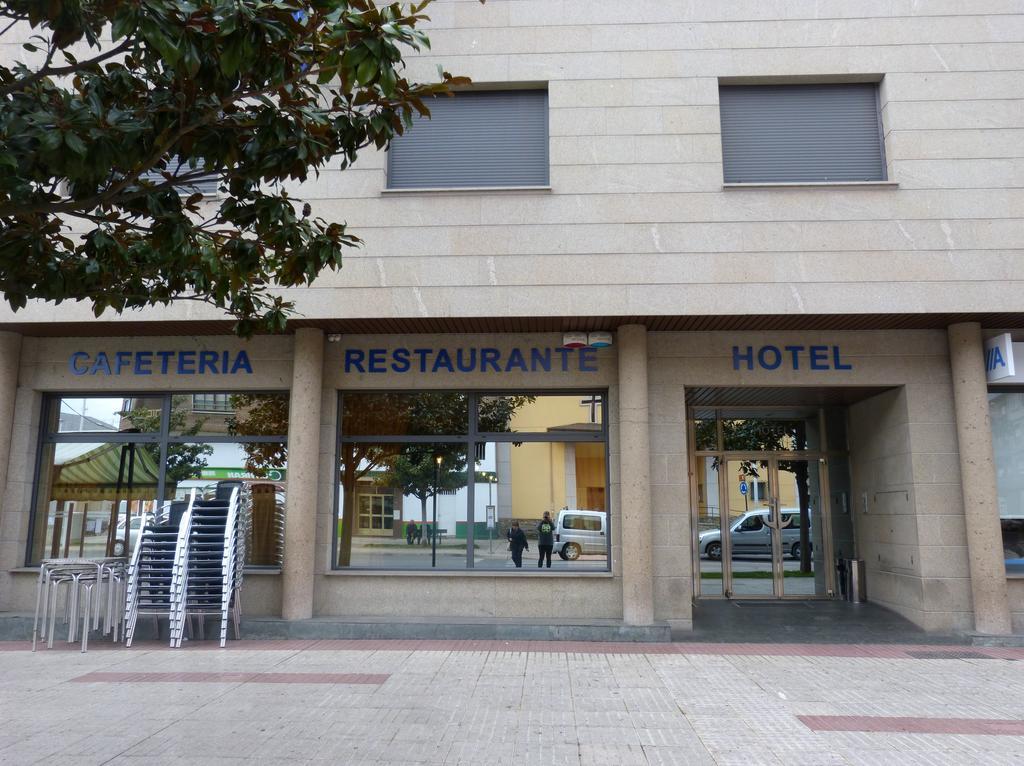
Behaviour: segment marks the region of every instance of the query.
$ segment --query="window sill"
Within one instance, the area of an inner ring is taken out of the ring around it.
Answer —
[[[506,186],[483,187],[433,187],[393,189],[387,188],[381,190],[381,194],[388,196],[392,195],[439,194],[455,195],[459,194],[504,193],[520,193],[551,192],[553,188],[549,185],[542,186]]]
[[[745,189],[776,188],[872,188],[897,189],[900,183],[894,181],[863,181],[859,182],[845,181],[838,182],[762,182],[740,183],[723,183],[724,190]]]
[[[461,570],[401,570],[369,569],[334,569],[319,574],[331,577],[337,576],[344,577],[364,576],[403,577],[473,577],[518,578],[524,577],[570,579],[578,578],[593,579],[606,579],[615,577],[612,571],[583,571],[579,572],[553,571],[532,571],[524,566],[521,570],[482,570],[469,569]]]

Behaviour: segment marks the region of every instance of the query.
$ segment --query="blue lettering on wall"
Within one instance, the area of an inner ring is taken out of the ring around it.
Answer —
[[[410,369],[409,350],[405,348],[397,348],[392,357],[393,360],[391,366],[392,371],[400,373],[406,372]]]
[[[239,351],[231,368],[230,374],[237,374],[243,371],[247,374],[253,374],[253,370],[248,356],[246,351]]]
[[[453,349],[441,348],[421,348],[411,349],[401,347],[390,350],[380,348],[366,349],[346,348],[343,353],[343,369],[346,374],[358,373],[363,374],[405,373],[414,370],[424,373],[469,373],[488,372],[501,373],[524,372],[552,372],[552,358],[557,354],[556,371],[592,373],[598,372],[598,350],[591,348],[513,348],[506,351],[491,347],[477,347]]]
[[[90,370],[86,362],[90,356],[84,352],[74,352],[69,359],[69,370],[73,375],[80,376],[85,374]]]
[[[775,370],[782,364],[782,355],[780,350],[774,346],[764,346],[759,351],[757,356],[759,365],[763,368],[769,370]]]
[[[539,349],[534,347],[531,351],[531,371],[536,372],[539,366],[544,372],[550,372],[551,368],[551,348]]]
[[[509,372],[515,369],[525,372],[527,372],[528,368],[524,357],[521,350],[517,348],[513,348],[510,353],[504,371]]]
[[[369,371],[373,373],[381,373],[386,371],[385,364],[385,357],[386,353],[385,349],[369,349]]]
[[[814,371],[843,370],[853,370],[853,364],[844,362],[839,345],[786,345],[781,348],[772,344],[758,347],[748,346],[732,346],[732,364],[734,371],[743,369],[751,371],[757,368],[772,371],[784,366],[788,369],[796,370],[807,369]]]
[[[454,369],[450,355],[445,349],[440,349],[437,353],[432,370],[435,373],[444,368],[448,372],[454,372]]]
[[[219,375],[253,374],[253,367],[246,350],[236,352],[207,350],[158,351],[145,350],[141,351],[88,352],[84,351],[73,352],[68,358],[68,371],[75,376],[89,375],[98,376],[124,375],[128,374],[141,375],[163,374],[192,375],[198,374]]]

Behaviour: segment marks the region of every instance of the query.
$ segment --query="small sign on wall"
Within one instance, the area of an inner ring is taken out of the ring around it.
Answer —
[[[985,344],[985,355],[986,377],[989,383],[1015,376],[1014,351],[1014,346],[1011,335],[1008,333],[1004,333],[987,340]]]

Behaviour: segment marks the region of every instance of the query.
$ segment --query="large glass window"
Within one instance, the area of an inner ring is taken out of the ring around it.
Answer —
[[[552,570],[608,570],[610,532],[607,499],[607,439],[604,395],[600,392],[557,394],[426,392],[422,393],[354,393],[341,395],[335,566],[395,569],[516,569],[508,539],[514,523],[526,534],[522,566],[536,568],[541,539],[539,530],[545,511],[551,519]]]
[[[282,560],[284,504],[287,476],[288,394],[204,393],[200,394],[97,397],[54,396],[45,401],[43,441],[37,473],[35,510],[27,560],[30,565],[51,557],[128,555],[136,542],[144,514],[155,512],[162,502],[186,497],[194,488],[203,491],[224,480],[244,480],[250,487],[253,502],[246,563],[253,566],[279,566]],[[199,410],[195,403],[224,402],[219,411]]]
[[[996,392],[989,394],[989,403],[997,477],[998,504],[1003,540],[1003,550],[1007,574],[1024,574],[1024,392]]]

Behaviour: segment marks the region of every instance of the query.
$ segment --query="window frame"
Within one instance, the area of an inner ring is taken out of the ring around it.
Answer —
[[[498,576],[507,574],[500,570],[476,569],[474,560],[475,486],[476,467],[473,458],[476,444],[499,443],[603,443],[604,475],[606,504],[605,515],[606,558],[604,568],[559,572],[563,576],[581,576],[610,573],[612,569],[612,501],[610,467],[609,414],[609,388],[594,387],[561,389],[543,388],[519,389],[491,388],[457,388],[431,389],[431,393],[465,394],[469,410],[469,422],[466,435],[370,435],[346,437],[341,429],[345,395],[384,394],[417,394],[423,390],[403,388],[341,389],[337,390],[337,414],[335,426],[335,454],[331,480],[333,496],[332,505],[330,572],[389,573],[416,574],[441,572],[445,574],[475,573]],[[414,444],[460,444],[466,451],[467,459],[466,508],[466,562],[463,568],[428,567],[417,569],[386,568],[366,566],[338,566],[338,522],[341,509],[341,490],[340,479],[342,447],[345,443]],[[482,432],[478,430],[479,400],[489,396],[541,396],[546,395],[573,396],[601,396],[601,427],[593,431],[551,432]]]
[[[871,76],[851,77],[843,76],[839,79],[833,78],[748,78],[720,77],[718,82],[719,136],[723,155],[721,163],[724,187],[728,188],[812,186],[896,186],[890,178],[886,147],[886,134],[882,111],[881,92],[883,76]],[[743,87],[752,88],[787,87],[816,87],[872,86],[875,110],[875,120],[879,150],[880,177],[876,179],[854,180],[761,180],[731,181],[726,178],[725,143],[725,131],[722,125],[722,102],[721,93],[723,89]]]
[[[549,82],[544,82],[496,84],[492,86],[457,89],[453,91],[453,99],[465,94],[499,93],[531,91],[544,93],[544,152],[545,180],[539,184],[508,183],[487,185],[473,184],[415,186],[392,186],[393,173],[392,166],[394,155],[391,145],[387,147],[384,165],[384,182],[382,193],[391,194],[434,192],[457,192],[477,191],[484,192],[518,190],[522,191],[539,190],[551,190],[551,162],[550,97]]]
[[[41,416],[35,452],[30,511],[24,558],[25,566],[33,568],[39,565],[32,557],[40,494],[44,452],[49,445],[64,443],[139,443],[158,444],[160,449],[160,465],[156,493],[156,498],[163,498],[166,488],[166,467],[169,444],[223,443],[228,444],[259,443],[288,443],[288,434],[265,436],[252,436],[217,434],[174,435],[170,433],[170,418],[174,396],[186,395],[190,398],[196,394],[245,395],[289,395],[289,391],[280,389],[266,390],[239,389],[229,390],[217,389],[194,391],[119,391],[101,390],[44,392],[41,408]],[[77,399],[99,398],[146,399],[161,399],[160,429],[156,431],[144,433],[117,431],[59,432],[59,409],[61,400],[66,398]],[[244,564],[246,569],[262,570],[278,568],[273,566]],[[49,428],[51,422],[56,423],[56,431]],[[54,407],[58,416],[54,421]]]

